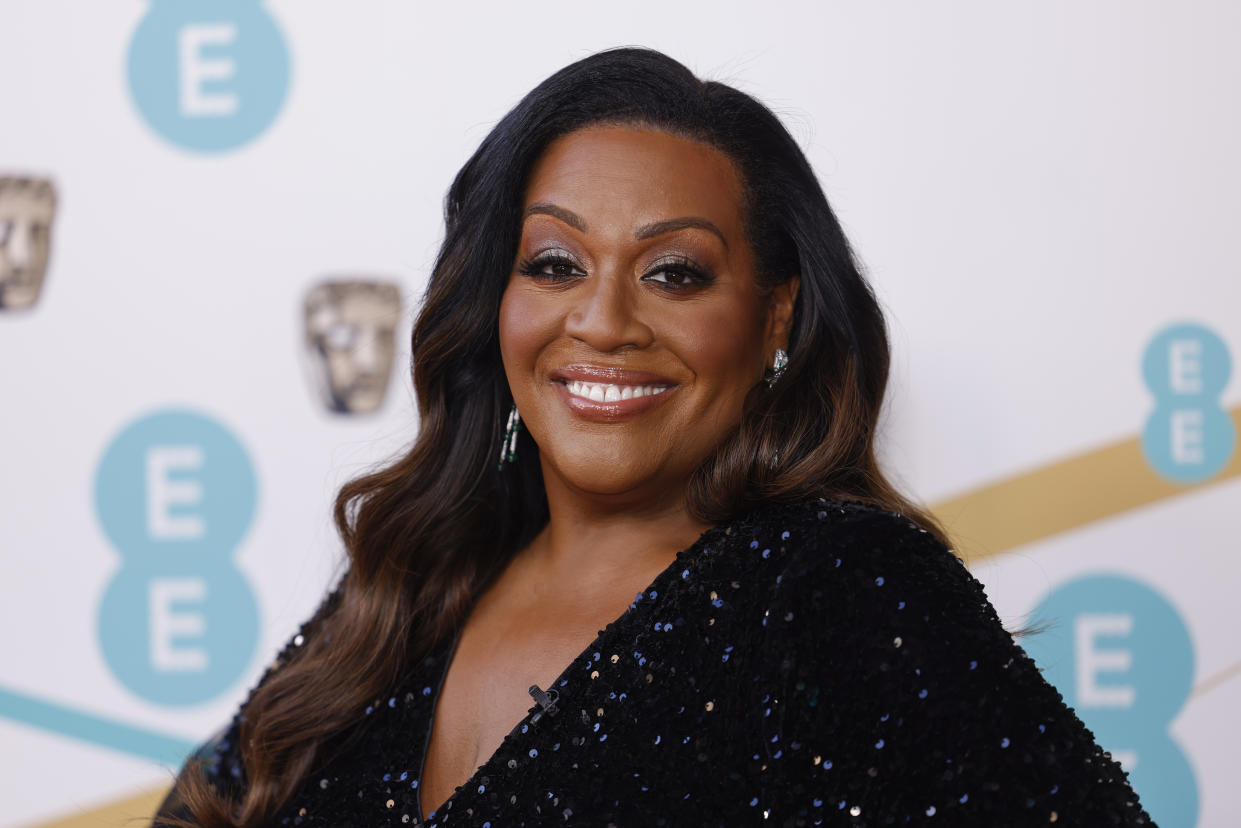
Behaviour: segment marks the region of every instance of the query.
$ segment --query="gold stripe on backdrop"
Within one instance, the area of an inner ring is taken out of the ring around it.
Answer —
[[[1226,466],[1209,480],[1191,485],[1175,485],[1156,474],[1145,460],[1138,436],[1116,442],[982,487],[931,506],[931,510],[943,522],[957,545],[956,551],[970,563],[1158,501],[1241,475],[1241,451],[1235,451]],[[79,815],[30,828],[134,828],[147,823],[169,789],[164,787]],[[1236,433],[1241,435],[1241,405],[1228,410]]]
[[[165,786],[135,795],[77,815],[29,827],[31,828],[148,828],[152,817],[168,792],[171,786]]]
[[[1010,477],[929,506],[952,536],[958,555],[973,562],[1171,497],[1241,476],[1241,451],[1235,450],[1225,467],[1207,481],[1185,485],[1171,483],[1151,469],[1144,456],[1139,437],[1132,437]],[[1228,410],[1236,433],[1241,436],[1241,405]]]

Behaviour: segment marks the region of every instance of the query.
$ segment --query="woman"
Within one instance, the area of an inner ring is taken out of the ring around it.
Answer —
[[[411,341],[422,428],[405,458],[343,487],[334,513],[351,559],[345,578],[267,672],[225,734],[187,765],[158,822],[187,825],[800,825],[1149,824],[1123,774],[1013,640],[933,519],[894,491],[875,464],[874,432],[887,376],[888,352],[882,315],[803,153],[769,109],[731,87],[698,80],[680,63],[652,50],[624,48],[597,53],[552,75],[504,117],[457,176],[446,199],[446,234]]]

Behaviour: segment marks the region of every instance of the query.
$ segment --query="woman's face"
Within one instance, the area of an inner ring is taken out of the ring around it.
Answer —
[[[797,283],[795,278],[763,298],[757,290],[754,259],[742,226],[740,178],[729,159],[711,147],[658,131],[620,127],[592,127],[573,132],[553,142],[533,167],[525,195],[521,241],[500,309],[499,338],[507,379],[522,419],[539,448],[546,482],[615,502],[674,507],[682,502],[688,477],[740,421],[744,397],[761,380],[778,347],[785,347]]]

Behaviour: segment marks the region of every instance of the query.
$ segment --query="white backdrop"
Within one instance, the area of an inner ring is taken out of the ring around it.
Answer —
[[[1224,2],[684,2],[468,4],[357,0],[129,0],[111,3],[5,0],[0,10],[0,176],[50,179],[57,193],[49,267],[33,308],[0,308],[0,777],[0,827],[62,820],[168,784],[171,754],[223,725],[276,650],[315,606],[342,554],[329,515],[338,485],[405,446],[417,430],[407,372],[409,328],[442,232],[441,201],[453,175],[497,119],[549,73],[600,48],[631,44],[660,48],[703,76],[731,83],[772,105],[805,148],[889,315],[894,362],[882,433],[885,468],[908,491],[969,537],[969,505],[1004,481],[1033,481],[1034,498],[1057,496],[1039,471],[1082,457],[1106,484],[1082,494],[1089,516],[1035,539],[963,550],[1010,628],[1029,621],[1041,603],[1068,625],[1029,646],[1108,747],[1124,758],[1160,826],[1232,826],[1241,822],[1235,747],[1241,737],[1241,647],[1236,641],[1241,571],[1233,519],[1241,504],[1234,434],[1241,399],[1234,363],[1241,354],[1241,285],[1235,228],[1241,218],[1241,6]],[[162,566],[108,527],[125,508],[105,460],[146,417],[192,411],[253,474],[253,497],[223,508],[237,536],[210,549],[213,584],[226,578],[258,618],[233,668],[213,662],[210,694],[165,692],[135,676],[146,643],[108,645],[128,630],[103,599],[120,577]],[[397,282],[404,301],[388,398],[375,415],[334,415],[319,400],[304,366],[301,307],[307,289],[335,273]],[[1170,370],[1202,374],[1207,388],[1185,398],[1200,423],[1198,473],[1176,481],[1161,422],[1178,389],[1153,388],[1142,364],[1189,342],[1198,359]],[[212,113],[180,126],[148,79],[186,77],[228,118],[242,112],[235,135],[194,132]],[[1137,485],[1098,452],[1114,444],[1141,445],[1151,483]],[[178,36],[185,26],[208,27],[189,48]]]

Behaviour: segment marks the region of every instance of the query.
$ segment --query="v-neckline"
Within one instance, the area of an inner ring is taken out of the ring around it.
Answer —
[[[451,794],[432,811],[424,816],[422,798],[424,776],[439,699],[463,632],[467,615],[455,632],[441,663],[431,703],[419,764],[415,802],[419,824],[428,825],[464,792],[475,786],[477,781],[509,746],[520,737],[522,727],[531,723],[531,718],[540,705],[536,702],[510,730],[492,754],[476,768],[472,775],[456,787]],[[674,560],[656,575],[648,585],[635,594],[635,598],[621,614],[607,624],[563,669],[544,690],[555,688],[558,692],[572,669],[589,656],[608,636],[613,634],[643,607],[650,606],[650,602],[639,603],[638,597],[656,590],[656,600],[667,594],[662,588],[664,582],[719,534],[723,533],[734,520],[718,524],[704,531],[693,544],[678,552]]]

